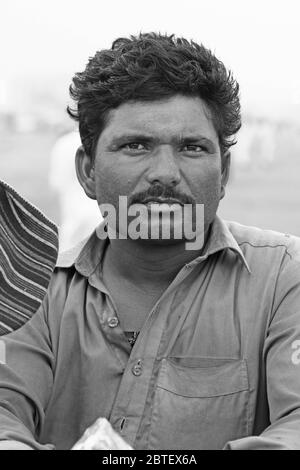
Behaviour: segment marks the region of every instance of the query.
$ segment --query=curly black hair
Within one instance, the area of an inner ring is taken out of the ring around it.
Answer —
[[[98,51],[89,61],[84,71],[76,74],[70,87],[70,94],[77,104],[75,110],[68,106],[67,111],[72,118],[79,122],[79,131],[86,154],[93,156],[99,136],[104,128],[109,110],[116,108],[123,103],[134,100],[145,101],[152,101],[169,98],[177,94],[188,96],[199,96],[206,104],[211,112],[215,128],[218,134],[220,147],[222,153],[235,143],[234,136],[241,127],[241,121],[239,91],[239,85],[234,79],[231,72],[227,71],[223,63],[217,59],[213,53],[202,45],[182,38],[154,33],[143,33],[127,38],[119,38],[113,42],[111,49]]]

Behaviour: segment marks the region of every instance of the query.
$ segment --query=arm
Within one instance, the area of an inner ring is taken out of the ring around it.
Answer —
[[[1,338],[2,349],[5,353],[0,364],[0,449],[19,449],[24,447],[41,450],[53,448],[53,446],[40,444],[38,440],[45,416],[44,411],[50,397],[53,381],[53,365],[54,361],[48,327],[42,305],[36,314],[20,329]]]
[[[273,307],[273,311],[270,321],[265,341],[262,359],[266,372],[267,396],[269,408],[270,426],[258,436],[251,436],[226,443],[225,449],[238,450],[276,450],[300,449],[300,259],[300,249],[288,253],[278,278]]]

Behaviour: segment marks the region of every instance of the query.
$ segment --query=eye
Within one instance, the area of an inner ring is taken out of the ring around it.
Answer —
[[[131,143],[127,143],[122,146],[122,149],[127,150],[125,151],[135,152],[147,150],[146,146],[142,143],[136,142],[129,142]]]
[[[191,153],[198,154],[207,151],[207,150],[204,146],[195,144],[188,144],[182,147],[182,151],[187,153]]]

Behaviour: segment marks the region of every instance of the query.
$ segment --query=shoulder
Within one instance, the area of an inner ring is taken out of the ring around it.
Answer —
[[[300,281],[300,238],[289,234],[242,225],[235,222],[226,222],[229,229],[236,240],[250,268],[252,275],[248,280],[248,291],[254,293],[262,304],[266,298],[269,311],[269,306],[272,305],[270,312],[272,318],[281,305],[284,316],[289,312],[297,312],[297,321],[299,321]]]
[[[51,277],[47,292],[46,298],[44,304],[45,311],[49,321],[51,316],[53,316],[57,319],[63,311],[66,300],[70,293],[71,288],[71,294],[74,293],[72,289],[72,280],[76,277],[80,279],[84,277],[76,268],[76,264],[87,243],[87,239],[81,240],[81,242],[67,250],[59,253],[56,265]]]
[[[243,250],[247,250],[248,252],[269,253],[273,253],[274,257],[275,252],[280,253],[284,256],[285,255],[294,260],[300,262],[300,237],[292,235],[287,233],[283,233],[271,230],[263,229],[256,227],[243,225],[236,222],[226,221],[227,226],[241,248]]]

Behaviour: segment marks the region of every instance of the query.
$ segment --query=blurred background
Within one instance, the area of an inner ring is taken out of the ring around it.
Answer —
[[[94,202],[87,199],[77,183],[74,168],[74,153],[79,142],[75,127],[64,110],[70,102],[68,88],[74,73],[83,70],[88,60],[97,50],[111,46],[111,42],[118,37],[141,32],[156,31],[184,36],[206,45],[231,69],[241,88],[243,125],[232,153],[232,172],[226,196],[221,204],[219,213],[225,218],[247,224],[300,235],[300,5],[298,0],[209,0],[148,0],[116,0],[112,2],[96,0],[0,0],[0,178],[13,186],[61,227],[61,241],[63,250],[86,235],[99,221],[98,209]]]

